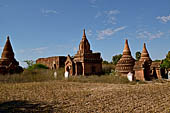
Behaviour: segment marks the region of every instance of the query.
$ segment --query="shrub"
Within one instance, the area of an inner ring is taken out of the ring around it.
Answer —
[[[102,64],[102,70],[103,74],[109,74],[113,71],[111,70],[115,70],[115,65],[111,64]]]
[[[118,54],[120,55],[116,55],[112,57],[112,62],[115,66],[116,65],[118,61],[119,61],[122,56],[122,54]]]
[[[164,59],[162,64],[161,65],[162,68],[166,68],[166,69],[170,68],[170,52],[169,50],[168,54],[167,54],[165,59]]]
[[[33,64],[33,65],[28,67],[28,70],[41,69],[48,69],[48,67],[42,64]]]
[[[33,82],[40,82],[45,81],[54,80],[53,73],[53,71],[52,70],[44,69],[37,69],[31,70],[25,69],[23,73],[19,74],[7,75],[0,75],[0,82],[5,83],[18,83]]]

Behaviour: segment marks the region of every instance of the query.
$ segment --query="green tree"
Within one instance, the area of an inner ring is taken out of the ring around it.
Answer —
[[[109,62],[105,60],[101,63],[105,64],[109,64]]]
[[[31,60],[24,60],[25,64],[26,62],[29,68],[30,67],[34,64],[35,64],[35,61]]]
[[[119,61],[122,56],[122,54],[118,54],[120,55],[116,55],[112,57],[112,62],[115,66],[116,65],[118,61]]]
[[[169,59],[170,61],[170,50],[166,56],[166,59]]]
[[[164,59],[162,64],[161,65],[162,68],[167,68],[165,69],[170,68],[170,52],[169,50],[168,54],[167,54],[165,59]]]
[[[48,67],[42,64],[33,64],[33,65],[28,67],[28,70],[41,69],[48,69]]]
[[[139,60],[141,56],[141,52],[137,51],[135,55],[136,55],[136,60],[138,61]]]

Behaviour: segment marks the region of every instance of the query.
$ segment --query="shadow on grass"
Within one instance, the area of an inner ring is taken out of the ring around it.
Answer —
[[[11,101],[0,103],[0,113],[53,113],[55,108],[54,107],[54,106],[47,104],[41,103],[37,103],[26,101],[17,100],[15,101]]]

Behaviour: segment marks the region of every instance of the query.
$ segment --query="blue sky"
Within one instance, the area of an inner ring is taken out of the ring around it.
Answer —
[[[158,59],[163,59],[170,49],[170,0],[0,0],[0,48],[1,52],[5,43],[7,35],[9,35],[11,40],[12,45],[14,50],[16,59],[19,61],[22,66],[26,65],[21,61],[28,60],[35,60],[40,57],[44,57],[64,55],[74,55],[78,48],[82,35],[83,30],[85,27],[86,31],[87,37],[91,45],[91,49],[95,52],[101,52],[104,60],[111,61],[112,56],[118,54],[122,53],[124,46],[125,39],[129,39],[129,45],[133,56],[135,57],[135,51],[142,51],[144,41],[146,43],[150,56],[153,60]]]

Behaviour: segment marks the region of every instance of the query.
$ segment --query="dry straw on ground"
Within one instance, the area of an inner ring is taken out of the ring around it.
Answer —
[[[0,86],[0,112],[10,112],[13,110],[15,113],[16,111],[23,112],[61,112],[65,113],[72,112],[76,112],[80,113],[85,112],[113,112],[117,113],[122,112],[136,113],[151,112],[170,112],[170,83],[166,82],[167,83],[162,83],[140,84],[136,85],[120,84],[95,83],[90,83],[68,82],[60,82],[56,80],[47,82],[13,83],[5,83],[7,84],[1,83]]]

